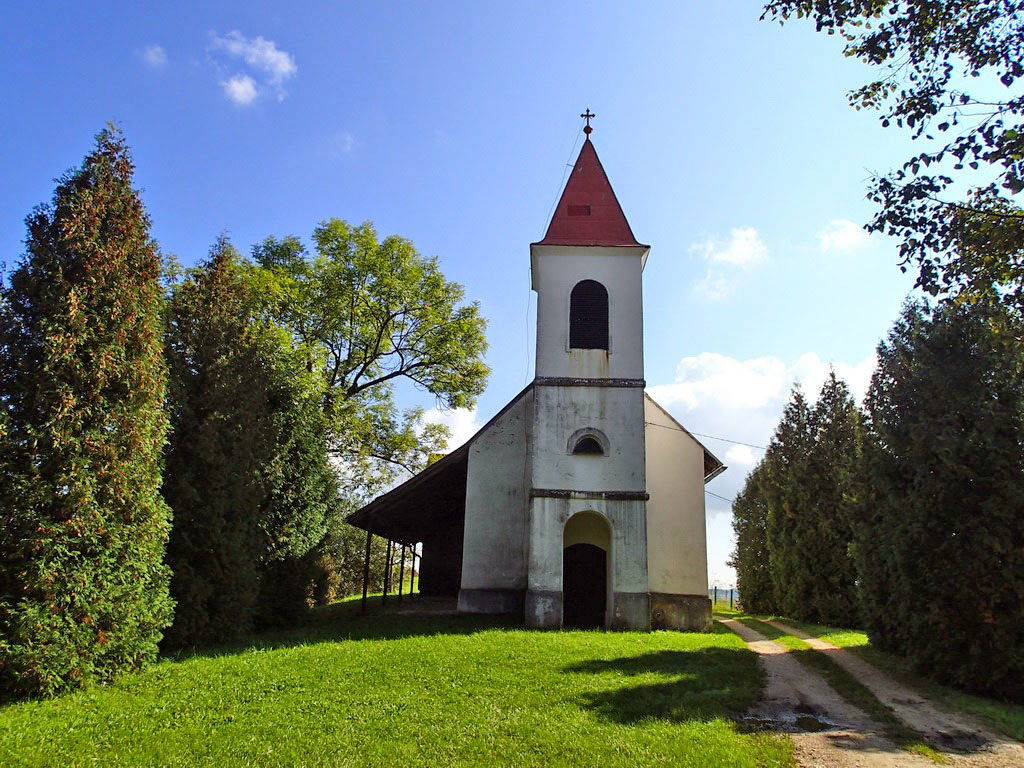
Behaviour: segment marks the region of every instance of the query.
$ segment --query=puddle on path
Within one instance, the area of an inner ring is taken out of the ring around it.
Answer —
[[[767,713],[762,706],[757,712],[742,718],[737,722],[742,731],[777,731],[789,733],[816,733],[824,731],[843,729],[844,725],[826,717],[821,713],[806,705],[799,705],[793,710],[774,708]]]

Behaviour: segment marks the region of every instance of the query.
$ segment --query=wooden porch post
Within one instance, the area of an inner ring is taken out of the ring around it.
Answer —
[[[404,577],[404,572],[406,552],[406,546],[404,543],[401,550],[400,573],[398,596],[398,600],[401,601],[403,595]]]
[[[393,543],[389,538],[387,544],[384,576],[383,583],[382,608],[386,604],[390,585],[390,576],[392,560],[392,551]]]
[[[368,530],[366,543],[363,573],[363,584],[361,606],[361,611],[364,615],[367,611],[367,600],[371,550],[372,538],[372,532]]]
[[[414,592],[414,587],[416,575],[416,544],[414,543],[411,547],[410,581],[409,595],[412,596]]]

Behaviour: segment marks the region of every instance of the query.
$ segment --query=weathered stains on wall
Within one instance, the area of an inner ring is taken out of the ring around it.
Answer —
[[[645,250],[640,248],[551,246],[533,245],[531,251],[533,289],[538,291],[536,376],[544,377],[643,378],[642,264]],[[586,279],[597,280],[609,293],[609,350],[570,350],[568,334],[569,320],[569,300],[572,289],[578,282]]]
[[[538,627],[556,627],[561,625],[561,601],[552,599],[552,595],[560,595],[562,588],[562,556],[565,543],[563,533],[567,521],[578,513],[589,512],[600,514],[609,523],[611,535],[609,557],[610,590],[613,610],[608,612],[609,627],[645,629],[649,621],[647,613],[633,609],[647,601],[647,554],[645,501],[590,498],[583,492],[565,498],[535,497],[531,503],[529,565],[529,590],[527,594],[527,624]]]
[[[609,525],[603,517],[594,512],[587,511],[578,513],[569,518],[564,527],[562,549],[576,544],[581,543],[593,544],[610,553],[611,545],[611,537]]]
[[[599,349],[569,349],[569,355],[568,376],[586,378],[610,378],[610,354],[607,350]]]
[[[639,388],[539,386],[536,390],[532,485],[537,488],[550,488],[595,491],[643,491],[645,487],[643,392]],[[572,434],[588,428],[599,430],[608,439],[608,455],[572,455],[567,448]]]
[[[645,396],[645,421],[650,422],[646,436],[646,480],[648,493],[647,512],[649,580],[651,592],[678,595],[707,595],[707,563],[703,468],[703,448],[674,422],[650,397]]]
[[[530,421],[534,407],[534,391],[530,390],[513,406],[476,439],[470,449],[468,466],[462,583],[462,589],[524,589],[526,585],[526,524],[529,481],[528,463],[530,440]]]

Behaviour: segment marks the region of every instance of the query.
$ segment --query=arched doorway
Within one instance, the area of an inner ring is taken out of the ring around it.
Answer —
[[[563,534],[563,626],[575,628],[602,628],[606,625],[610,538],[609,528],[604,518],[594,512],[583,512],[575,515],[567,522]]]

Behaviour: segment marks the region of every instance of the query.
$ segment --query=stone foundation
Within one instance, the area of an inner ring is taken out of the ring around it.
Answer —
[[[705,595],[688,595],[657,593],[650,593],[650,628],[685,631],[707,631],[711,625],[711,600]]]
[[[466,613],[491,614],[498,614],[509,613],[522,614],[525,606],[525,589],[461,589],[458,598],[458,611]]]
[[[707,596],[657,593],[639,593],[615,592],[612,599],[613,613],[608,628],[614,630],[644,631],[653,630],[706,631],[711,627],[711,601]],[[522,614],[527,627],[543,629],[559,629],[562,624],[562,592],[553,591],[503,589],[464,589],[459,592],[458,611],[462,613],[493,614]]]
[[[644,593],[613,592],[613,614],[609,628],[615,630],[647,631],[651,628],[650,621],[649,594]]]
[[[527,627],[557,629],[561,627],[562,617],[562,591],[552,591],[528,590],[526,594],[525,607],[525,623]]]

